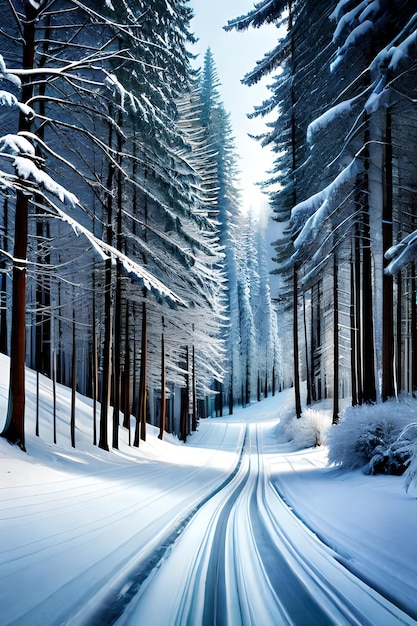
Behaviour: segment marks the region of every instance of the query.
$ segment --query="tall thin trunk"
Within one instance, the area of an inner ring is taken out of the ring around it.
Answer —
[[[40,380],[40,374],[38,369],[36,372],[36,407],[35,428],[35,435],[39,437],[39,412]]]
[[[25,369],[26,347],[26,267],[28,232],[28,220],[29,198],[27,194],[19,190],[16,193],[16,203],[12,283],[12,315],[10,369],[10,379],[8,405],[6,420],[1,436],[6,438],[9,442],[17,445],[25,452]],[[23,52],[22,67],[29,70],[34,68],[35,48],[35,28],[37,12],[29,3],[25,3],[26,16],[23,22]],[[29,102],[33,94],[33,87],[30,77],[22,76],[22,99],[23,103]],[[19,131],[30,131],[30,123],[21,111],[19,122]]]
[[[166,429],[166,379],[165,356],[164,326],[164,318],[162,318],[161,348],[161,389],[160,412],[160,424],[159,439],[163,440],[164,433]]]
[[[402,272],[400,271],[397,278],[397,303],[396,338],[396,354],[397,376],[397,391],[399,392],[403,390],[403,375],[402,352],[402,312],[403,304],[402,300],[403,294]]]
[[[93,445],[97,445],[97,409],[98,387],[98,347],[97,332],[95,320],[94,316],[93,327],[93,340],[92,349],[93,353],[92,358],[92,385],[93,407]]]
[[[146,401],[147,403],[146,392],[147,366],[147,318],[146,303],[143,301],[142,316],[141,349],[141,358],[140,375],[139,388],[138,409],[138,413],[135,434],[134,445],[139,447],[139,439],[146,440]]]
[[[369,151],[367,146],[369,145],[369,129],[367,128],[365,132],[364,143],[364,157],[365,171],[362,180],[362,190],[363,213],[362,217],[363,229],[362,262],[362,316],[363,324],[362,343],[363,365],[363,401],[366,403],[376,403],[375,357],[374,359],[374,336],[373,303],[372,262],[370,224],[369,189]]]
[[[333,275],[333,285],[334,319],[333,337],[334,349],[334,365],[333,370],[334,370],[333,393],[333,412],[332,423],[336,425],[339,421],[339,309],[338,286],[338,279],[337,256],[335,252],[334,256]]]
[[[113,361],[113,432],[112,447],[118,449],[119,418],[121,407],[121,342],[122,298],[121,265],[119,259],[116,264],[116,275],[114,327],[113,352],[114,356]],[[117,213],[116,246],[119,251],[122,251],[122,175],[120,170],[117,171]],[[117,147],[118,155],[121,155],[122,147],[122,136],[119,131],[117,138]],[[122,114],[119,113],[119,124],[121,127],[122,121]],[[122,156],[118,156],[119,162]]]
[[[113,390],[112,398],[113,402],[112,437],[112,447],[118,450],[118,442],[121,404],[121,265],[119,261],[116,262],[116,282],[115,287],[114,310],[113,339],[113,368],[112,372]]]
[[[51,355],[52,364],[51,366],[52,384],[53,406],[53,441],[55,445],[57,442],[57,404],[56,381],[56,357],[55,346],[52,350]]]
[[[104,328],[101,396],[99,447],[105,450],[109,450],[108,439],[108,414],[110,402],[111,390],[112,336],[112,272],[112,260],[108,258],[105,262],[104,294]],[[106,187],[108,195],[107,200],[107,216],[106,239],[107,243],[112,244],[113,240],[113,231],[112,227],[113,213],[113,199],[111,191],[113,187],[114,171],[114,165],[109,163]],[[108,143],[112,147],[113,130],[110,124]]]
[[[74,304],[73,313],[73,321],[72,344],[72,374],[71,397],[71,446],[75,449],[75,420],[76,398],[77,369],[76,339],[75,309],[75,305]]]
[[[356,295],[354,273],[354,262],[352,257],[350,264],[350,347],[351,345],[350,356],[351,382],[352,406],[358,405],[358,393],[357,360],[358,357],[357,352],[357,322],[355,312],[355,301]]]
[[[189,351],[188,346],[186,346],[185,359],[185,369],[186,373],[185,378],[185,387],[181,389],[181,406],[180,429],[180,437],[183,442],[185,442],[188,434],[189,405]]]
[[[297,269],[294,263],[293,274],[293,345],[294,377],[294,383],[295,405],[296,417],[300,419],[302,412],[301,405],[300,386],[299,363],[299,353],[298,330],[298,278]]]
[[[250,403],[251,390],[250,383],[250,366],[247,354],[246,361],[246,370],[245,391],[245,405],[251,404]]]
[[[307,395],[306,402],[307,406],[311,405],[312,401],[311,384],[311,379],[309,357],[308,343],[307,322],[306,309],[305,296],[304,291],[302,295],[303,305],[303,320],[304,334],[305,352],[306,368],[307,390]]]
[[[123,424],[124,428],[129,428],[130,433],[130,375],[131,371],[130,362],[130,354],[129,331],[129,305],[126,301],[126,320],[125,324],[126,328],[125,338],[126,336],[125,345],[125,356],[123,386],[124,405],[123,410]]]
[[[395,396],[394,369],[394,322],[393,299],[393,277],[384,272],[383,276],[382,333],[382,398],[384,402],[389,398]],[[384,165],[384,187],[382,233],[383,241],[383,250],[384,254],[392,245],[393,241],[393,184],[392,161],[392,136],[391,113],[387,109],[386,116],[386,129]],[[389,262],[384,256],[384,269]]]
[[[126,303],[126,310],[125,333],[125,349],[124,372],[124,409],[123,426],[130,429],[130,406],[131,402],[130,393],[131,371],[130,358],[129,327],[129,306],[127,301]]]
[[[417,293],[416,264],[412,262],[411,270],[412,274],[411,279],[411,387],[412,393],[415,397],[417,390],[417,302],[416,304]]]
[[[193,432],[197,430],[197,408],[196,387],[196,379],[195,356],[195,347],[193,343],[192,350],[192,430]]]
[[[233,364],[233,358],[231,361],[231,366],[229,374],[230,377],[229,386],[228,404],[229,410],[229,415],[233,414],[234,399],[233,390],[233,377],[234,373]]]
[[[355,295],[356,349],[356,354],[357,396],[358,403],[360,406],[363,402],[363,379],[362,374],[363,370],[362,355],[362,344],[363,326],[361,318],[361,296],[362,292],[361,285],[361,253],[360,249],[361,245],[361,234],[359,226],[357,224],[355,235],[355,252],[354,273]]]
[[[0,352],[7,354],[8,352],[8,339],[7,316],[7,285],[6,262],[1,259],[0,264],[1,273],[0,271]],[[3,232],[2,245],[3,249],[7,254],[8,250],[8,198],[6,197],[3,202]]]

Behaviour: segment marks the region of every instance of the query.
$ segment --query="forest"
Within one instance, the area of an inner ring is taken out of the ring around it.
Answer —
[[[223,412],[223,402],[231,412],[235,403],[248,403],[260,391],[268,393],[278,379],[278,337],[266,270],[267,248],[256,222],[242,212],[234,141],[229,116],[222,103],[215,61],[209,49],[196,71],[191,51],[195,36],[189,31],[192,14],[187,2],[77,2],[67,1],[7,2],[2,12],[1,45],[1,175],[1,284],[0,351],[10,355],[10,394],[3,437],[25,449],[25,365],[54,382],[73,388],[69,435],[75,447],[76,392],[93,398],[93,442],[103,449],[118,448],[120,432],[135,446],[146,439],[146,423],[160,425],[160,433],[175,432],[184,442],[200,417]],[[137,418],[133,434],[130,430],[130,413]],[[55,418],[52,433],[56,443]]]
[[[7,417],[2,436],[25,449],[25,365],[73,389],[69,435],[75,447],[76,390],[93,398],[93,442],[103,449],[117,448],[121,431],[137,446],[145,438],[147,422],[186,440],[202,417],[232,413],[236,404],[246,405],[286,387],[294,387],[296,417],[316,401],[332,399],[333,424],[339,423],[342,400],[355,406],[372,404],[417,391],[417,279],[416,275],[417,13],[408,0],[342,0],[323,3],[312,0],[262,0],[246,15],[231,20],[225,29],[243,30],[273,22],[277,27],[277,42],[242,80],[249,86],[266,78],[271,95],[248,114],[267,118],[265,133],[255,139],[272,148],[275,163],[262,182],[271,209],[274,246],[268,250],[266,233],[241,208],[238,167],[229,115],[221,101],[221,87],[212,53],[208,50],[198,70],[193,62],[192,11],[186,0],[129,1],[7,0],[0,32],[0,195],[0,350],[10,356],[10,387]],[[134,433],[127,428],[131,412],[137,418]],[[305,402],[300,390],[306,382]],[[274,265],[269,278],[270,255]]]
[[[345,0],[323,3],[296,0],[291,2],[259,2],[249,14],[231,21],[226,28],[243,30],[272,22],[285,25],[285,34],[243,79],[249,86],[270,75],[270,97],[254,109],[253,116],[275,115],[269,129],[259,140],[273,149],[276,156],[273,170],[265,182],[276,221],[282,226],[275,243],[275,273],[279,276],[278,313],[280,328],[286,316],[293,325],[292,340],[282,347],[284,353],[293,348],[297,415],[302,411],[299,395],[300,377],[307,382],[307,404],[323,398],[333,398],[333,423],[339,422],[340,398],[351,398],[352,405],[370,404],[406,393],[415,395],[417,381],[415,232],[416,182],[416,31],[417,15],[411,3]]]

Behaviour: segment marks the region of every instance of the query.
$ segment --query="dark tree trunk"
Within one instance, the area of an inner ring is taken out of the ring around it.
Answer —
[[[383,272],[383,283],[382,342],[382,397],[383,401],[395,396],[394,367],[394,322],[393,299],[393,277]],[[384,183],[383,216],[382,226],[383,248],[384,253],[392,246],[393,240],[393,225],[392,221],[393,217],[392,172],[392,137],[391,114],[387,109],[386,116],[386,129],[384,166],[383,179]],[[389,262],[384,257],[383,262],[384,269]]]
[[[367,223],[366,228],[366,246],[363,253],[363,306],[362,310],[363,326],[362,342],[363,360],[363,401],[366,403],[374,403],[376,400],[376,393],[374,363],[374,336],[373,313],[372,284],[372,267],[370,246],[369,239],[369,226]]]
[[[28,216],[29,198],[23,191],[16,191],[16,206],[14,240],[14,260],[12,276],[12,315],[10,369],[10,380],[7,415],[5,425],[1,435],[11,443],[15,444],[25,451],[25,369],[26,347],[26,266],[28,231]],[[23,54],[22,65],[23,69],[34,69],[35,41],[35,29],[37,10],[25,3],[26,18],[23,22]],[[22,77],[22,100],[24,104],[30,100],[33,94],[33,87],[30,77]],[[21,112],[19,122],[19,131],[30,131],[30,123]]]
[[[195,347],[193,344],[192,349],[192,430],[194,433],[197,429],[197,425],[198,421],[197,416],[197,409],[196,386],[196,380],[195,357]]]
[[[112,447],[118,450],[118,438],[120,418],[121,402],[121,272],[120,261],[116,262],[116,277],[115,294],[114,309],[113,342],[113,369],[112,373],[113,391],[112,397],[113,401],[112,438]]]
[[[139,447],[139,438],[145,441],[146,439],[146,401],[147,403],[146,392],[147,366],[147,320],[146,303],[143,301],[142,318],[141,347],[141,358],[140,375],[139,388],[138,409],[138,413],[135,434],[134,445]]]
[[[301,405],[300,388],[299,365],[299,353],[298,330],[298,276],[296,267],[294,264],[293,273],[293,347],[294,357],[293,355],[294,363],[294,383],[295,405],[296,417],[300,419],[302,412]]]
[[[56,357],[55,346],[52,350],[52,363],[51,368],[52,382],[53,404],[53,439],[55,445],[57,442],[57,429],[56,410],[57,406],[56,387]]]
[[[250,368],[248,359],[248,355],[247,357],[246,364],[246,372],[245,399],[245,405],[248,405],[250,402],[250,396],[251,392],[250,385]]]
[[[124,391],[123,396],[123,426],[130,429],[131,398],[130,395],[131,372],[130,355],[129,330],[129,307],[126,301],[126,310],[125,333],[125,354],[124,365],[123,388]]]
[[[114,327],[113,351],[114,355],[113,362],[113,429],[112,444],[113,448],[118,448],[118,439],[121,403],[121,340],[122,330],[121,326],[122,314],[122,294],[121,271],[121,263],[118,259],[116,266],[116,277]],[[122,175],[120,169],[117,172],[117,221],[116,246],[119,251],[122,251]],[[121,155],[122,147],[122,137],[119,131],[117,138],[117,149],[118,155]],[[122,121],[122,114],[119,113],[119,124],[121,127]],[[119,165],[122,157],[118,156]]]
[[[188,434],[189,405],[189,353],[188,346],[186,346],[185,353],[185,361],[184,368],[186,372],[185,379],[185,387],[181,389],[181,403],[180,426],[180,436],[181,440],[185,442]]]
[[[360,406],[363,402],[363,379],[362,374],[363,370],[362,359],[362,338],[361,315],[361,254],[360,250],[361,244],[361,233],[358,225],[356,226],[355,247],[355,269],[354,273],[355,295],[355,314],[356,348],[356,358],[357,394],[358,403]]]
[[[352,257],[350,264],[350,345],[351,343],[350,357],[352,397],[352,406],[356,406],[358,403],[358,388],[357,365],[357,361],[358,357],[357,352],[357,329],[356,310],[355,303],[356,295],[354,271],[354,262]]]
[[[230,376],[229,387],[228,401],[229,415],[233,414],[234,399],[233,390],[233,377],[234,373],[233,368],[233,363],[232,361],[231,368],[229,375]]]
[[[336,425],[339,421],[339,312],[338,289],[338,278],[337,257],[335,252],[334,256],[333,277],[333,289],[334,311],[334,326],[333,330],[334,352],[334,361],[333,402],[333,410],[332,423]]]
[[[159,439],[163,440],[164,433],[166,429],[166,379],[165,356],[165,348],[164,335],[164,331],[162,328],[161,341],[161,390],[160,413],[160,424]],[[164,329],[164,318],[162,318],[162,325]]]
[[[92,386],[93,408],[93,445],[97,445],[97,419],[96,421],[97,411],[98,387],[98,349],[97,332],[95,318],[94,314],[93,321],[93,337],[92,352],[93,350],[92,359]]]
[[[112,260],[108,258],[105,262],[104,297],[104,328],[101,396],[100,425],[99,447],[105,450],[109,450],[108,439],[108,416],[111,392],[112,358],[112,285]],[[114,164],[109,164],[107,179],[107,189],[109,190],[107,202],[107,217],[106,240],[111,246],[113,242],[113,231],[112,227],[113,211],[113,198],[110,192],[113,188],[114,170]],[[113,135],[113,131],[110,125],[108,143],[112,147]]]
[[[302,296],[303,304],[303,320],[304,334],[305,352],[306,368],[307,390],[307,395],[306,402],[307,406],[310,406],[312,402],[311,383],[311,370],[309,360],[308,340],[307,325],[306,307],[305,298],[304,292]]]
[[[396,354],[397,376],[397,387],[398,391],[403,391],[403,380],[402,349],[402,301],[403,293],[402,272],[400,271],[397,277],[397,309],[396,332]]]
[[[412,393],[415,397],[417,390],[417,305],[416,301],[417,293],[416,268],[415,263],[412,263],[411,272],[412,272],[411,283],[411,353],[411,385]]]
[[[7,286],[6,263],[5,261],[0,261],[0,352],[8,355],[8,339],[7,316]],[[3,204],[3,231],[2,246],[4,251],[8,253],[8,198],[5,198]]]
[[[72,362],[72,375],[71,398],[71,446],[75,449],[75,420],[76,398],[77,371],[76,337],[75,310],[75,307],[73,310],[73,321]]]

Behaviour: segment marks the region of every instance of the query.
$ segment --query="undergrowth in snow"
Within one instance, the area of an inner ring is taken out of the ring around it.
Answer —
[[[365,471],[371,474],[385,473],[394,474],[403,474],[409,465],[406,475],[406,488],[417,476],[417,401],[408,397],[371,405],[365,405],[347,408],[344,413],[338,426],[329,430],[326,436],[329,463],[349,469],[364,467]]]
[[[323,444],[325,440],[325,436],[331,425],[332,421],[332,417],[331,410],[323,408],[318,409],[310,408],[303,410],[302,416],[298,419],[294,417],[288,421],[283,426],[283,431],[288,441],[291,441],[296,448],[300,449],[319,446]]]
[[[290,443],[297,450],[325,445],[328,451],[328,465],[350,470],[361,468],[368,474],[383,474],[404,475],[405,481],[404,485],[407,491],[412,483],[417,484],[417,400],[406,396],[373,405],[347,406],[341,412],[339,425],[332,426],[332,414],[331,401],[327,400],[303,410],[301,418],[297,419],[293,413],[280,420],[279,436]]]

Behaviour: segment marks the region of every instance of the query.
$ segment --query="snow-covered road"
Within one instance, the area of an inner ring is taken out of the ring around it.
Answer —
[[[162,442],[150,426],[148,440],[137,450],[128,446],[126,432],[121,437],[120,451],[104,452],[91,444],[91,402],[77,398],[76,449],[69,447],[69,390],[60,387],[57,401],[58,444],[52,444],[50,381],[41,379],[41,439],[34,436],[33,374],[29,372],[27,455],[0,439],[0,626],[62,625],[83,626],[117,624],[156,626],[225,624],[232,626],[367,624],[382,626],[417,623],[417,490],[405,493],[400,476],[365,477],[360,471],[345,473],[326,467],[326,448],[298,450],[284,438],[280,423],[294,412],[290,390],[221,419],[204,420],[185,446],[169,436]],[[7,380],[0,378],[0,411],[5,412]]]
[[[312,533],[281,498],[271,479],[267,450],[271,450],[274,443],[274,428],[269,424],[252,423],[247,426],[242,461],[234,478],[199,509],[170,552],[150,575],[117,622],[118,625],[151,623],[155,626],[172,624],[197,625],[241,625],[316,624],[322,626],[329,624],[415,624],[414,620],[340,564],[335,553]]]

